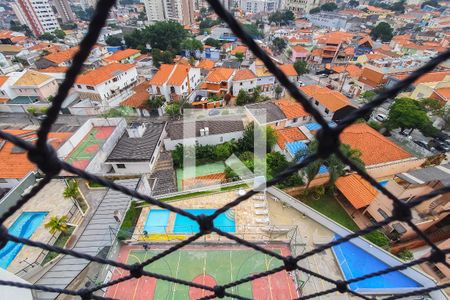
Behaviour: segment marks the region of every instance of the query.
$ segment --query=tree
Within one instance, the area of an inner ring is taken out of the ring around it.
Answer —
[[[80,197],[81,195],[78,188],[78,184],[76,180],[70,180],[67,185],[68,186],[64,189],[63,196],[65,198],[74,198],[76,199]]]
[[[405,1],[407,0],[401,0],[399,1],[394,3],[390,6],[390,10],[403,14],[405,11]]]
[[[44,40],[46,40],[52,42],[56,42],[57,39],[56,36],[51,33],[47,32],[43,33],[40,37],[39,35],[39,39]]]
[[[327,184],[327,186],[333,186],[339,177],[345,175],[347,171],[347,167],[345,163],[340,160],[334,153],[325,159],[318,159],[314,161],[304,168],[303,172],[308,181],[307,184],[306,189],[308,189],[312,181],[320,171],[321,166],[325,166],[327,169],[329,177]],[[339,148],[343,155],[355,164],[355,165],[364,170],[365,169],[365,165],[361,158],[361,154],[362,154],[360,150],[351,148],[348,144],[341,144]],[[319,144],[318,144],[317,140],[313,140],[308,145],[307,149],[300,151],[295,155],[295,161],[301,161],[305,157],[317,153],[318,148]]]
[[[29,37],[33,37],[34,36],[32,32],[28,26],[26,25],[19,24],[17,23],[13,20],[11,20],[10,23],[10,29],[13,31],[21,32],[25,34],[25,35]]]
[[[244,60],[244,54],[242,52],[238,52],[234,55],[238,61],[241,62]]]
[[[396,252],[396,256],[405,261],[409,261],[413,259],[414,257],[412,253],[409,249],[405,248],[402,248],[397,254]]]
[[[68,217],[65,215],[60,217],[56,216],[52,216],[48,222],[44,225],[46,229],[48,229],[51,235],[55,234],[57,232],[63,232],[63,233],[67,231],[68,227],[67,222]]]
[[[73,30],[78,28],[78,25],[77,24],[73,22],[68,22],[70,23],[61,24],[61,28],[64,30]]]
[[[339,7],[335,4],[337,3],[329,2],[331,3],[326,3],[324,4],[320,7],[321,11],[333,11],[337,9]]]
[[[255,134],[258,142],[264,133],[266,135],[266,147],[268,152],[270,152],[277,141],[275,129],[269,126],[258,126],[251,122],[245,127],[244,131],[243,136],[238,142],[238,149],[240,153],[247,151],[254,152],[254,148]]]
[[[422,130],[427,127],[432,126],[429,118],[425,110],[421,107],[420,102],[410,98],[400,98],[395,100],[394,104],[390,108],[387,121],[385,123],[387,129],[390,130],[400,128],[400,132],[403,133],[407,129],[411,129],[411,133],[414,129],[418,129]]]
[[[154,97],[150,97],[147,101],[147,106],[151,109],[155,110],[160,108],[163,104],[165,101],[164,97],[162,96],[152,96]]]
[[[421,100],[420,99],[419,103],[423,110],[436,114],[444,105],[439,101],[435,99],[430,98],[426,98]]]
[[[257,39],[257,38],[261,38],[264,36],[262,32],[258,29],[257,25],[253,23],[248,23],[250,24],[242,24],[243,29],[254,38]]]
[[[424,7],[428,5],[429,6],[435,7],[436,8],[440,8],[440,4],[439,3],[437,0],[431,0],[427,1],[424,1],[421,5],[422,10]]]
[[[198,50],[203,51],[203,43],[198,40],[194,38],[188,38],[183,41],[181,45],[181,49],[184,50],[189,51],[189,55],[192,57],[196,50]]]
[[[171,64],[172,63],[175,56],[171,51],[162,51],[158,49],[154,48],[156,49],[152,49],[152,55],[153,65],[158,68],[160,67],[161,63],[167,64]]]
[[[217,145],[215,148],[214,153],[215,151],[215,156],[217,159],[222,161],[225,160],[230,157],[233,152],[233,144],[230,142],[225,142],[225,143]]]
[[[283,39],[278,37],[276,37],[272,42],[273,47],[276,51],[281,53],[286,47],[287,46],[287,42]]]
[[[85,10],[82,9],[74,10],[75,15],[80,19],[83,21],[90,21],[94,13],[94,9],[93,7],[89,7]]]
[[[393,37],[393,30],[389,24],[385,22],[380,22],[377,26],[373,28],[370,34],[373,39],[376,40],[381,39],[382,42],[389,42]]]
[[[221,23],[220,19],[214,20],[213,20],[210,18],[207,17],[203,19],[202,20],[199,25],[199,28],[202,30],[208,29],[212,27]]]
[[[359,2],[358,0],[351,0],[348,2],[348,6],[351,7],[358,7],[360,3]]]
[[[66,35],[64,31],[60,29],[57,29],[53,31],[53,35],[57,38],[60,39],[64,39]]]
[[[315,14],[320,13],[321,10],[320,7],[318,7],[311,9],[309,12],[309,14]]]
[[[241,106],[248,104],[250,100],[248,99],[250,98],[247,91],[243,89],[241,89],[240,91],[239,89],[238,95],[236,99],[236,105]]]
[[[308,72],[307,66],[307,62],[302,60],[298,60],[294,63],[294,67],[298,74],[301,75],[302,75]]]
[[[123,106],[119,107],[110,109],[102,115],[105,118],[125,117],[129,116],[132,112],[132,108]]]
[[[181,116],[181,109],[180,104],[176,102],[172,102],[172,103],[167,104],[165,108],[165,112],[173,119],[177,118],[177,117]]]
[[[275,91],[275,98],[278,99],[280,98],[282,91],[283,93],[283,88],[279,85],[278,84],[275,88],[274,93]]]
[[[110,46],[121,46],[122,44],[122,39],[119,37],[114,35],[110,35],[105,39],[105,43]]]
[[[212,38],[207,38],[204,42],[204,44],[215,48],[220,48],[222,46],[222,42],[216,39]]]
[[[289,21],[293,21],[295,20],[295,16],[293,12],[289,10],[285,10],[281,11],[277,11],[273,13],[269,16],[269,22],[279,24],[285,24],[289,22]]]

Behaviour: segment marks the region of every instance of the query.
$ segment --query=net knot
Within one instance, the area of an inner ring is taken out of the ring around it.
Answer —
[[[197,216],[197,221],[199,225],[200,229],[201,232],[205,234],[211,233],[214,226],[213,223],[213,219],[210,218],[210,217],[203,214]]]
[[[286,256],[284,260],[285,270],[289,272],[297,269],[297,261],[294,257],[290,256]]]
[[[81,291],[80,289],[80,296],[82,300],[85,300],[92,299],[92,292],[90,290],[86,289],[82,289]]]
[[[348,288],[347,283],[341,280],[337,280],[339,281],[336,281],[336,285],[337,291],[341,292],[339,293],[344,293],[348,291]]]
[[[8,241],[7,234],[8,236],[8,229],[3,225],[1,225],[0,228],[0,250],[4,248],[6,245]]]
[[[409,221],[413,218],[412,217],[411,211],[407,204],[401,201],[396,201],[394,204],[393,212],[392,212],[395,219],[404,222]]]
[[[431,262],[436,263],[445,263],[446,261],[446,256],[444,252],[433,249],[429,258]]]
[[[142,277],[143,273],[143,267],[141,265],[137,264],[136,264],[134,265],[133,265],[130,271],[130,273],[134,278],[138,278]]]
[[[60,173],[61,169],[61,165],[56,152],[53,147],[46,143],[46,146],[42,148],[36,148],[28,152],[28,159],[32,162],[37,165],[39,169],[43,171],[47,175],[54,176]]]
[[[334,153],[339,148],[340,142],[339,137],[338,139],[338,134],[334,132],[334,130],[330,128],[323,128],[318,131],[318,132],[316,136],[318,143],[318,149],[317,153],[320,158],[325,159],[327,158]]]
[[[214,289],[214,295],[218,298],[224,298],[225,296],[225,288],[222,286],[215,285],[213,289]]]

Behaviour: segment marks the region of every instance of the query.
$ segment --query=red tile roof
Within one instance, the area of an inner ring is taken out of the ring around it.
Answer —
[[[318,85],[310,85],[299,88],[302,92],[316,100],[331,111],[334,112],[346,106],[351,106],[350,102],[349,102],[348,98],[341,93]]]
[[[280,109],[288,119],[290,119],[302,117],[309,116],[310,114],[306,112],[303,108],[301,104],[297,103],[296,101],[285,99],[275,100],[274,102]]]
[[[78,47],[74,47],[58,52],[54,53],[44,56],[45,59],[55,63],[58,64],[71,60],[77,52],[78,51]]]
[[[367,166],[381,164],[411,158],[412,155],[396,144],[366,124],[362,123],[354,124],[347,128],[340,134],[341,143],[350,145],[353,149],[359,149],[362,153],[361,158]]]
[[[105,58],[106,61],[111,62],[119,62],[122,60],[130,57],[140,53],[140,50],[134,49],[128,48],[130,49],[121,50],[116,52],[109,56]]]
[[[93,70],[81,75],[79,75],[76,81],[77,84],[91,85],[95,86],[115,77],[121,73],[129,70],[136,66],[133,64],[113,63],[106,65]]]
[[[150,97],[150,93],[146,90],[151,86],[150,81],[144,81],[144,82],[140,84],[133,88],[134,94],[132,95],[121,103],[122,106],[126,106],[136,108],[142,108],[146,106],[147,101]]]
[[[377,194],[377,190],[368,182],[358,175],[354,174],[349,174],[351,175],[340,177],[336,182],[336,186],[339,190],[351,204],[355,209],[359,209],[368,206],[374,199]]]
[[[285,128],[276,130],[277,142],[278,146],[283,150],[285,149],[285,145],[290,142],[292,142],[304,140],[308,140],[308,138],[301,132],[299,128],[295,127],[287,127],[289,128]]]
[[[279,67],[284,74],[289,77],[290,76],[298,76],[298,74],[297,72],[292,64],[282,64],[284,65],[279,65]]]
[[[233,79],[233,81],[240,81],[247,80],[256,79],[256,76],[251,70],[247,69],[241,69],[237,71]]]
[[[224,81],[228,81],[232,75],[234,71],[234,69],[228,68],[214,68],[216,69],[212,69],[208,74],[205,80],[205,81],[218,83]]]
[[[241,53],[245,55],[247,53],[248,49],[248,47],[241,45],[237,45],[239,46],[235,46],[237,47],[233,49],[230,53],[232,55],[236,55],[237,53]]]
[[[213,68],[214,68],[215,62],[211,60],[207,59],[202,59],[196,67],[201,69],[210,70]]]
[[[309,49],[308,51],[305,47],[298,45],[291,47],[294,52],[301,53],[309,53]]]

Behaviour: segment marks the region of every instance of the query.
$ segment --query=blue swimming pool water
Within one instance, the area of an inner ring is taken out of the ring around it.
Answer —
[[[175,233],[195,233],[199,232],[199,228],[198,223],[182,215],[177,214],[175,220],[173,231]],[[234,215],[233,209],[219,215],[214,221],[214,226],[226,232],[235,232],[236,230]],[[186,209],[186,211],[196,216],[202,214],[206,215],[210,215],[214,213],[216,209]]]
[[[156,209],[151,209],[149,213],[146,221],[144,226],[144,230],[148,233],[165,233],[170,213],[170,211],[168,210]]]
[[[349,242],[347,242],[331,247],[336,257],[346,280],[351,279],[388,268],[389,266],[377,258],[373,256],[357,246]],[[381,288],[389,289],[390,288],[414,288],[421,287],[421,285],[400,272],[396,271],[383,275],[371,278],[350,284],[350,289],[355,291],[362,288],[372,289]],[[337,235],[335,239],[340,238]]]
[[[8,229],[9,234],[19,237],[26,238],[30,238],[36,229],[40,226],[48,212],[23,212]],[[11,263],[22,248],[24,244],[20,244],[12,242],[8,242],[4,248],[0,250],[0,268],[6,269]]]

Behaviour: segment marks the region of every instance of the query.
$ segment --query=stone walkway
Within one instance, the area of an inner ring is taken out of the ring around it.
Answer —
[[[81,234],[73,249],[75,251],[95,256],[105,247],[111,246],[112,240],[110,233],[111,230],[117,229],[119,225],[113,217],[115,211],[119,211],[123,216],[128,207],[131,197],[116,191],[109,189],[104,196],[99,202],[97,209],[91,209],[92,213],[92,217],[86,216],[87,225],[79,231]],[[50,270],[39,279],[36,283],[54,288],[65,288],[77,277],[84,268],[88,265],[89,261],[66,255],[59,260]],[[118,180],[117,183],[130,189],[135,189],[139,179]],[[55,299],[58,294],[43,292],[37,292],[37,299]]]

